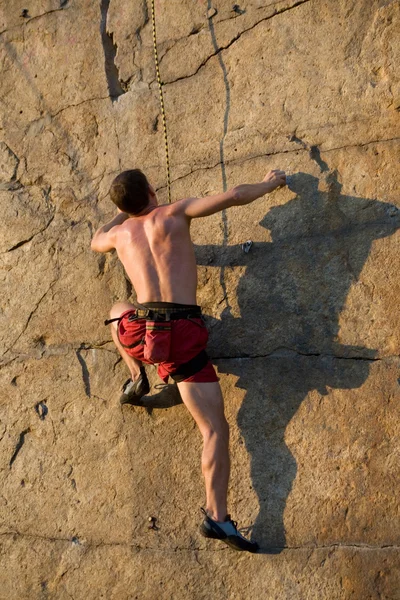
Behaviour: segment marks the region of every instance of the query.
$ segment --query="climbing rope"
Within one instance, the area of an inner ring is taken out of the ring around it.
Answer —
[[[163,127],[165,147],[166,161],[166,174],[167,182],[168,198],[168,202],[171,203],[171,190],[170,173],[169,154],[165,110],[162,87],[163,85],[161,81],[159,67],[157,48],[156,32],[155,13],[155,0],[151,0],[152,23],[153,33],[154,59],[160,99]]]

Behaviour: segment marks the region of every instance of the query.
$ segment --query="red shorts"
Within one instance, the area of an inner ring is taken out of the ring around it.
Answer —
[[[191,360],[207,347],[208,333],[206,326],[201,318],[171,320],[171,342],[168,360],[158,364],[158,374],[166,384],[170,375],[174,374],[178,367]],[[136,311],[128,310],[122,314],[118,327],[118,338],[127,353],[139,361],[149,364],[155,364],[144,359],[144,344],[139,342],[144,339],[146,331],[146,318],[139,318],[129,321],[129,316]],[[196,373],[184,379],[185,382],[215,382],[219,380],[212,364],[209,360],[206,365]],[[133,348],[127,348],[137,343]]]

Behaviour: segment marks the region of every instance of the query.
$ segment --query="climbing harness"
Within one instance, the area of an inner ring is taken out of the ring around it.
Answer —
[[[171,189],[170,172],[169,153],[165,109],[162,88],[163,84],[160,77],[159,65],[157,49],[156,30],[155,13],[155,0],[151,0],[152,24],[153,35],[154,57],[156,74],[159,90],[160,101],[164,136],[166,160],[166,176],[167,180],[168,202],[171,203]]]
[[[167,361],[170,355],[171,335],[171,321],[175,320],[186,319],[200,327],[205,327],[204,323],[198,323],[198,320],[202,320],[201,307],[194,305],[177,305],[173,303],[158,302],[142,304],[134,303],[135,309],[127,316],[130,322],[145,318],[146,324],[141,339],[131,339],[132,343],[128,345],[119,340],[121,345],[125,348],[131,349],[140,345],[144,346],[144,362],[151,364],[157,364]],[[207,365],[209,358],[205,350],[201,350],[198,354],[188,361],[178,366],[170,376],[175,382],[180,382],[197,373]],[[115,321],[120,322],[125,312],[122,316],[104,321],[105,326]]]

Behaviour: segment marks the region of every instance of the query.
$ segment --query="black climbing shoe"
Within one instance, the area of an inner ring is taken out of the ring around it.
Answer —
[[[204,520],[200,526],[200,533],[207,538],[217,539],[222,541],[232,548],[239,551],[247,551],[255,554],[259,548],[258,543],[249,541],[241,535],[237,529],[237,524],[235,521],[231,520],[229,515],[227,515],[224,522],[219,522],[215,521],[209,517],[204,509],[201,509],[205,516]]]
[[[143,404],[139,401],[144,395],[148,394],[150,390],[150,386],[148,380],[144,367],[140,367],[140,375],[138,379],[133,382],[132,379],[128,379],[123,386],[122,390],[123,392],[120,398],[121,405],[126,404],[136,405],[140,406]]]

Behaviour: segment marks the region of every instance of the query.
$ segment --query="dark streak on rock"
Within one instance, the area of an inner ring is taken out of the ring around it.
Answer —
[[[142,30],[149,21],[149,13],[147,4],[147,0],[143,0],[143,5],[142,3],[143,11],[143,24],[139,26],[136,30],[135,34],[137,39],[140,44],[142,43],[141,34]]]
[[[101,0],[101,21],[100,28],[105,60],[105,70],[110,97],[113,102],[120,96],[125,93],[120,82],[118,70],[115,64],[116,49],[117,49],[113,39],[113,35],[108,33],[107,28],[107,18],[110,2],[110,0]]]
[[[311,160],[312,160],[317,163],[317,164],[320,168],[321,172],[328,172],[329,168],[326,162],[322,160],[318,146],[311,146],[310,149],[310,153],[309,153]]]
[[[228,129],[228,124],[230,108],[230,87],[228,79],[227,70],[220,51],[216,37],[214,25],[211,17],[208,18],[208,23],[214,49],[218,57],[218,59],[223,75],[225,90],[225,103],[224,124],[223,135],[220,141],[220,159],[222,179],[223,189],[224,193],[227,189],[227,182],[225,162],[224,147],[225,139]],[[225,247],[228,243],[228,223],[226,210],[222,210],[223,244]],[[220,274],[220,283],[223,293],[223,297],[224,301],[228,297],[225,280],[225,271],[222,266]],[[208,0],[208,4],[207,8],[209,14],[212,7],[211,4],[211,0]],[[229,311],[231,308],[227,299],[226,301],[226,306]]]
[[[239,5],[238,4],[234,4],[232,8],[232,9],[236,14],[241,15],[242,15],[246,13],[246,11],[245,9],[241,9]]]
[[[126,276],[125,275],[126,289],[127,298],[130,298],[132,294],[133,289],[132,284],[128,277]]]
[[[84,384],[86,396],[91,399],[90,378],[90,377],[88,369],[85,361],[81,354],[82,350],[86,349],[84,345],[82,344],[80,348],[76,351],[76,355],[82,369],[82,377]]]
[[[311,160],[313,160],[319,167],[322,173],[329,172],[329,168],[326,162],[322,160],[320,150],[317,145],[310,146],[300,138],[293,134],[288,136],[289,142],[294,142],[300,145],[303,149],[308,151]]]
[[[30,428],[28,428],[20,433],[19,439],[17,443],[13,454],[10,460],[9,464],[10,470],[12,466],[17,457],[19,452],[21,449],[23,445],[25,440],[25,436],[30,432]]]

